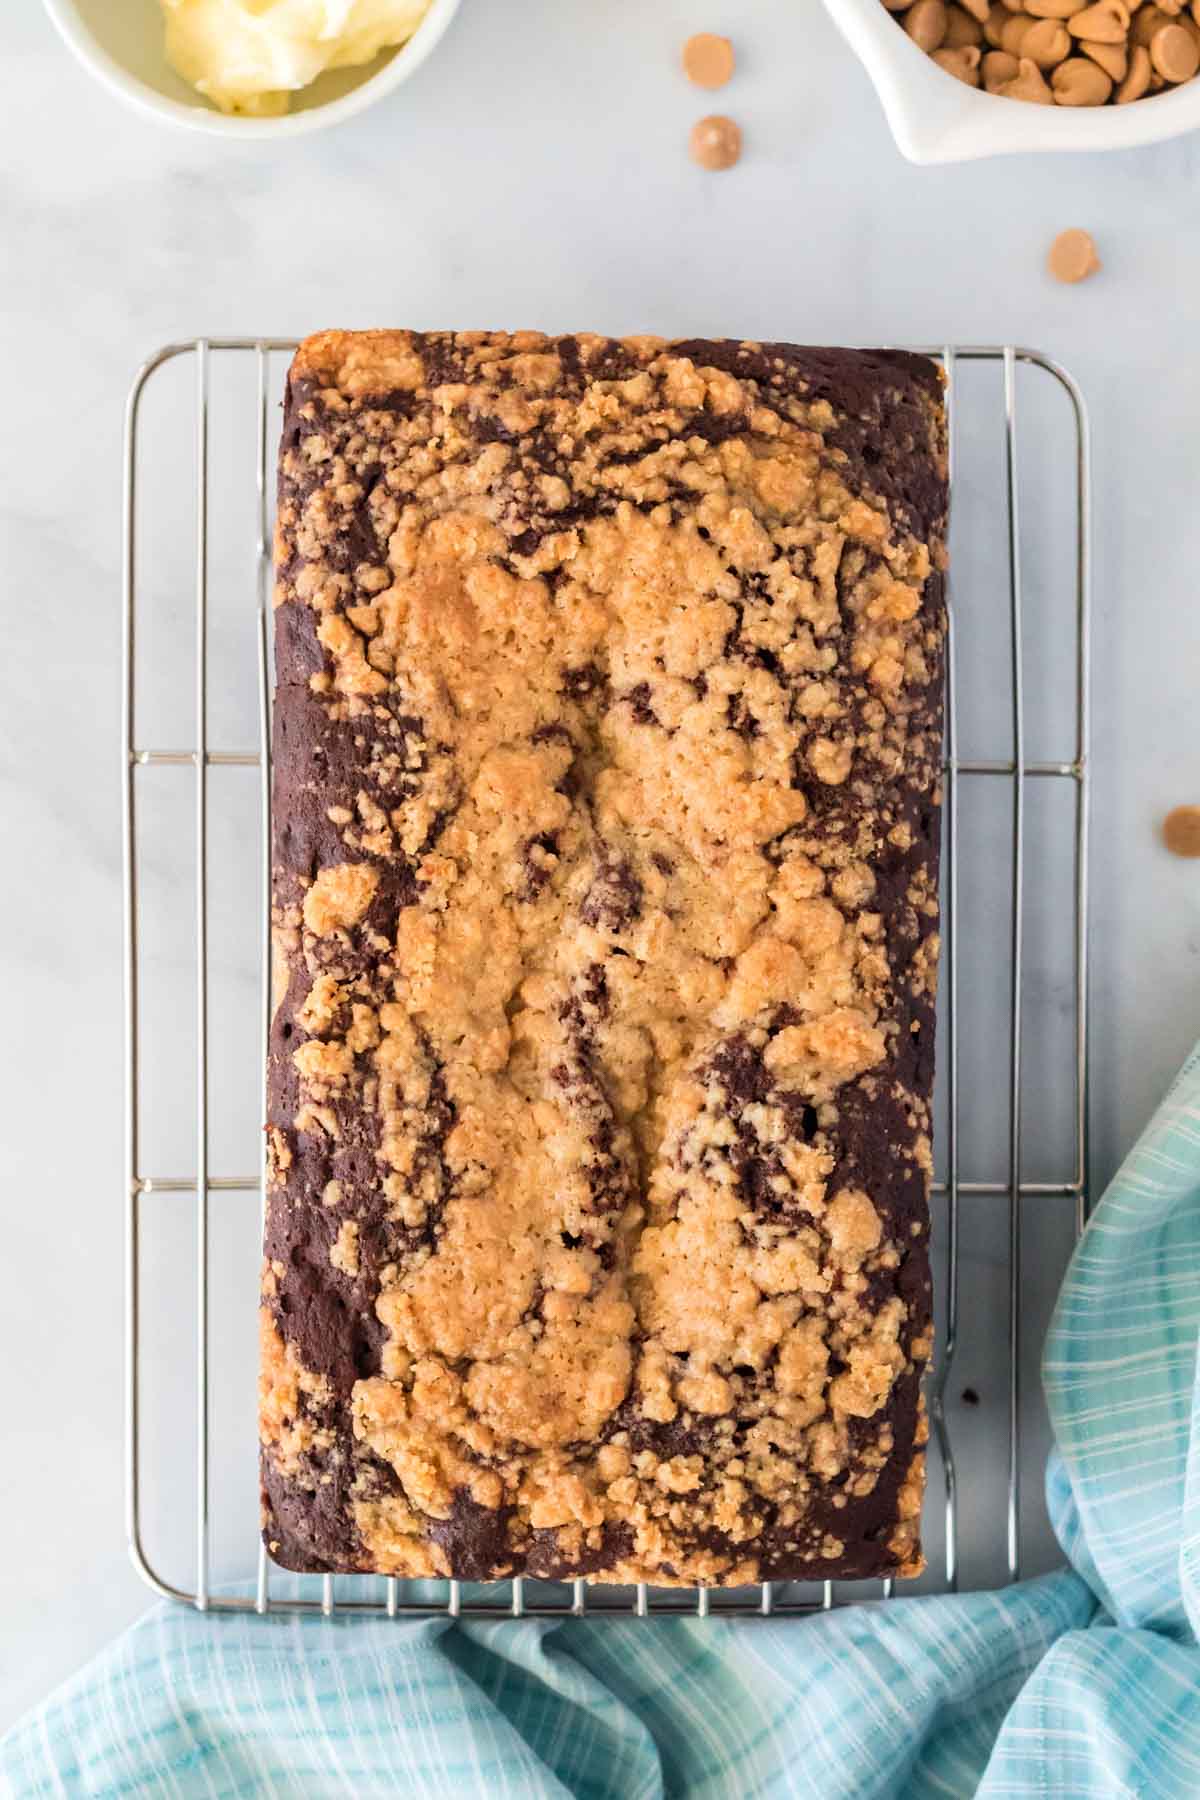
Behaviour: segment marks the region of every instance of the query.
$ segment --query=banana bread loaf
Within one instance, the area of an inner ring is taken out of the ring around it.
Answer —
[[[269,1204],[263,1283],[261,1425],[265,1539],[290,1569],[718,1584],[917,1572],[924,1435],[919,1379],[931,1345],[928,1233],[944,617],[945,434],[939,370],[914,355],[736,342],[395,332],[323,333],[302,345],[290,374],[279,479],[274,797],[275,1010],[270,1047]]]

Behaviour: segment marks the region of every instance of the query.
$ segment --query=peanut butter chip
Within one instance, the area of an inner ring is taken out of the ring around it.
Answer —
[[[730,168],[739,161],[742,145],[741,129],[732,119],[719,115],[711,115],[697,121],[691,131],[689,143],[690,153],[694,161],[707,170],[718,171]]]
[[[942,49],[951,50],[981,45],[983,36],[982,27],[978,20],[958,5],[951,5],[948,9],[948,18],[947,29]]]
[[[1018,64],[1018,73],[1013,79],[1005,83],[997,90],[1003,97],[1050,105],[1054,104],[1054,97],[1041,72],[1031,60],[1021,57]]]
[[[1152,70],[1149,52],[1144,46],[1134,44],[1129,53],[1128,71],[1116,94],[1117,104],[1124,104],[1142,98],[1149,89]]]
[[[1098,64],[1113,81],[1119,83],[1124,81],[1128,70],[1128,52],[1126,44],[1116,45],[1099,44],[1087,41],[1081,41],[1079,47],[1085,55]]]
[[[1068,29],[1073,36],[1098,43],[1123,43],[1130,28],[1131,14],[1121,0],[1099,0],[1098,4],[1087,7],[1071,16],[1068,22]]]
[[[1026,11],[1037,17],[1064,20],[1081,11],[1086,4],[1086,0],[1026,0]]]
[[[941,47],[944,41],[948,25],[947,9],[942,0],[916,0],[904,17],[904,29],[921,50],[931,53]]]
[[[1001,50],[993,50],[984,56],[981,67],[984,88],[990,92],[996,92],[1019,74],[1018,58]]]
[[[1150,42],[1150,57],[1154,68],[1168,82],[1176,84],[1191,80],[1200,68],[1200,46],[1186,27],[1176,24],[1166,24],[1156,32]]]
[[[1200,805],[1182,805],[1172,810],[1163,821],[1162,836],[1166,847],[1176,855],[1188,858],[1200,858]]]
[[[1044,71],[1050,70],[1067,57],[1071,47],[1071,41],[1066,28],[1060,21],[1044,19],[1035,22],[1025,33],[1020,46],[1020,53],[1034,62]]]
[[[970,86],[978,88],[981,53],[977,46],[966,45],[958,48],[944,48],[933,53],[933,61],[946,71]]]
[[[995,5],[990,10],[983,28],[984,39],[993,50],[1000,50],[1003,46],[1003,31],[1012,17],[1003,5]]]
[[[1148,48],[1151,40],[1159,28],[1169,21],[1167,13],[1155,3],[1141,5],[1131,25],[1130,38],[1133,44]]]
[[[1071,228],[1060,233],[1052,243],[1047,260],[1048,269],[1057,281],[1069,284],[1078,283],[1100,269],[1101,265],[1091,235],[1081,228]]]
[[[708,89],[719,89],[729,81],[734,71],[735,59],[732,44],[728,38],[713,33],[703,32],[692,35],[683,45],[682,60],[685,73],[695,85]]]
[[[1055,101],[1060,106],[1089,106],[1104,105],[1112,91],[1112,80],[1093,62],[1082,56],[1070,57],[1054,69],[1051,75],[1051,84]]]
[[[1007,52],[1019,58],[1024,54],[1024,41],[1037,22],[1028,15],[1021,13],[1016,13],[1007,16],[1000,30],[1000,47]]]

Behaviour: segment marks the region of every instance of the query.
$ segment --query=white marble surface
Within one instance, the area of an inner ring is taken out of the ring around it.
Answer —
[[[265,151],[169,134],[124,112],[70,62],[35,5],[5,8],[5,103],[0,115],[6,418],[1,526],[5,577],[2,762],[6,1130],[4,1295],[0,1324],[6,1396],[0,1535],[6,1558],[0,1641],[0,1725],[48,1690],[148,1602],[124,1555],[121,1490],[121,1130],[118,720],[120,420],[133,367],[163,340],[204,332],[297,334],[329,323],[516,324],[869,342],[1020,341],[1061,356],[1088,389],[1096,432],[1095,819],[1093,886],[1095,1167],[1108,1172],[1194,1037],[1200,1008],[1200,868],[1173,861],[1155,843],[1155,821],[1170,804],[1200,799],[1195,696],[1200,653],[1194,305],[1200,262],[1193,144],[1103,158],[1038,159],[920,172],[896,157],[869,86],[813,1],[746,0],[723,19],[676,0],[471,0],[433,62],[395,99],[336,133]],[[682,154],[689,121],[710,106],[674,73],[679,39],[707,23],[737,30],[742,72],[721,103],[745,122],[746,160],[733,174],[705,177]],[[1068,223],[1092,227],[1106,262],[1103,275],[1079,291],[1055,287],[1042,271],[1047,240]],[[186,958],[164,938],[156,954],[147,1013],[168,1064],[180,1031],[168,990]],[[217,1252],[217,1315],[224,1345],[239,1345],[250,1253]],[[253,954],[233,946],[227,957],[230,1031],[252,1029]],[[170,1406],[183,1314],[155,1321],[155,1403]],[[156,1517],[168,1539],[185,1521],[174,1461],[164,1470]],[[254,1112],[251,1084],[223,1075],[217,1100],[239,1131]],[[165,890],[186,878],[186,847],[159,852]],[[215,697],[241,727],[242,673]],[[179,1216],[166,1223],[162,1257],[188,1254]],[[156,1116],[185,1133],[167,1081]],[[980,1456],[998,1439],[985,1387]],[[999,1259],[981,1255],[977,1280],[994,1288]]]

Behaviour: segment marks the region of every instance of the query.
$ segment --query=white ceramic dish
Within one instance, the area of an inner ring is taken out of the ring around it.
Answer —
[[[329,72],[293,97],[290,111],[281,117],[252,118],[222,114],[169,68],[163,49],[163,14],[157,0],[44,0],[50,18],[75,56],[98,81],[136,110],[167,123],[230,138],[275,139],[297,136],[349,119],[404,83],[434,50],[459,5],[459,0],[434,0],[417,31],[404,47],[385,53],[366,66]]]
[[[1179,135],[1200,127],[1200,78],[1180,88],[1122,106],[1062,109],[1006,99],[969,88],[944,71],[915,46],[879,0],[824,0],[827,11],[867,70],[878,93],[898,147],[913,162],[926,164],[968,160],[990,155],[1036,151],[1082,151],[1136,146]]]

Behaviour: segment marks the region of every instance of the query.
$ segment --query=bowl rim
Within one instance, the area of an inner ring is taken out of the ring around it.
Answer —
[[[1177,136],[1200,126],[1200,77],[1178,88],[1121,107],[1068,108],[1031,105],[971,88],[940,68],[912,42],[880,0],[823,0],[826,10],[867,71],[878,94],[897,145],[908,159],[917,163],[939,163],[1030,151],[1071,151],[1131,148]]]
[[[178,101],[160,93],[125,68],[96,39],[73,0],[44,0],[45,9],[57,32],[77,61],[111,93],[145,117],[193,131],[233,139],[282,139],[324,129],[355,116],[409,79],[433,52],[460,6],[461,0],[433,0],[411,38],[380,69],[337,98],[300,111],[269,118],[225,114],[198,98],[196,104]]]

